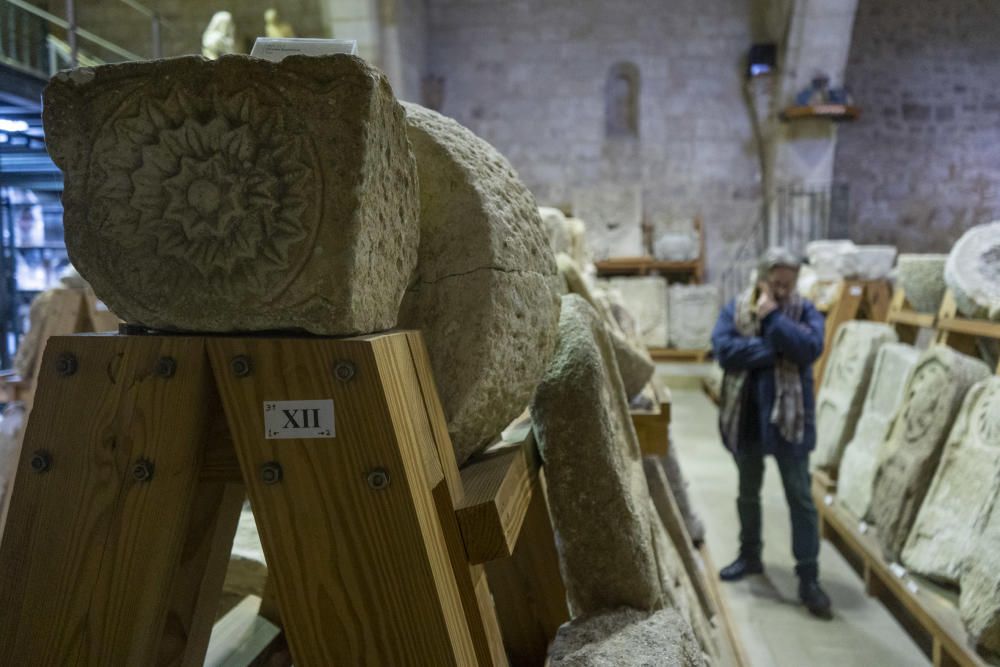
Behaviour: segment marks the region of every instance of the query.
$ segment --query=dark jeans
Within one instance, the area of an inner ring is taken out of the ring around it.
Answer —
[[[819,549],[818,518],[811,492],[811,478],[808,465],[808,456],[798,457],[786,455],[775,455],[781,476],[786,499],[789,507],[792,532],[792,551],[797,563],[796,574],[803,580],[816,579],[818,575],[818,560]],[[741,527],[740,539],[742,556],[759,558],[762,550],[760,493],[764,474],[764,455],[755,448],[737,453],[736,460],[739,472],[739,492],[737,506]]]

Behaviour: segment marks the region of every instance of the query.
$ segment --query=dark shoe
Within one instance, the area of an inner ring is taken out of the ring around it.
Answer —
[[[830,599],[820,586],[816,580],[802,580],[799,586],[799,595],[800,599],[811,614],[819,618],[826,619],[833,619]]]
[[[746,576],[750,575],[763,573],[764,569],[763,564],[759,558],[740,556],[730,564],[720,570],[719,577],[725,581],[736,581],[740,580]]]

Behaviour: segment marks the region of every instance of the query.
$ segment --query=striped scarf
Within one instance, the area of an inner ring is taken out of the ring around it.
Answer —
[[[779,356],[775,363],[775,400],[770,416],[770,423],[776,425],[782,438],[790,443],[797,444],[803,442],[805,412],[799,366]],[[730,370],[725,373],[721,390],[719,424],[724,443],[734,454],[738,448],[749,370]],[[760,336],[760,323],[757,319],[753,288],[738,296],[735,304],[734,323],[738,333],[743,337]],[[803,310],[803,299],[796,291],[778,308],[793,322],[800,322]]]

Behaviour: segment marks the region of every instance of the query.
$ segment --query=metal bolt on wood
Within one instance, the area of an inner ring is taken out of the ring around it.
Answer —
[[[146,459],[140,459],[132,466],[132,475],[135,480],[139,482],[147,482],[152,479],[154,471],[154,466],[152,462]]]
[[[245,377],[250,375],[252,371],[252,363],[250,358],[245,355],[240,355],[233,358],[231,362],[231,367],[234,374],[238,377]]]
[[[61,376],[71,376],[77,372],[78,364],[76,357],[71,353],[63,353],[58,358],[56,364],[56,372]]]
[[[281,466],[277,461],[272,461],[261,465],[261,475],[262,481],[266,484],[271,485],[279,483],[283,476],[283,471]]]
[[[352,380],[356,373],[356,367],[351,361],[339,361],[334,364],[334,376],[339,380],[345,382]]]
[[[379,490],[387,488],[390,483],[390,478],[388,472],[384,469],[378,468],[368,472],[367,479],[369,485],[372,489]]]
[[[51,459],[49,453],[43,450],[34,451],[30,461],[30,468],[36,473],[43,473],[48,471],[51,466]]]
[[[170,378],[175,375],[177,366],[175,358],[169,357],[161,357],[157,362],[155,370],[156,375],[162,378]]]

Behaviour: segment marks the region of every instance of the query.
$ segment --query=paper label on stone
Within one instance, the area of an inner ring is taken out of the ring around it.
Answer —
[[[271,401],[264,401],[263,406],[266,439],[304,439],[335,438],[335,423],[334,404],[332,399],[323,399],[319,400]]]
[[[357,55],[357,40],[307,38],[277,38],[257,37],[249,55],[273,62],[278,62],[291,55],[319,56],[340,54]]]

